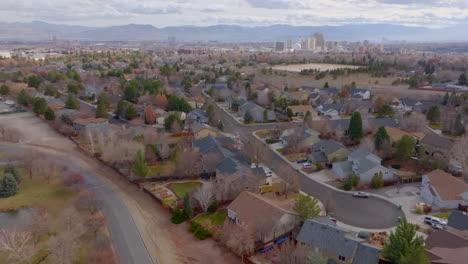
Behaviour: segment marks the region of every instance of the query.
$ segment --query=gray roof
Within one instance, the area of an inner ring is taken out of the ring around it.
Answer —
[[[405,97],[400,99],[401,103],[405,105],[406,106],[413,107],[417,106],[416,105],[419,101],[410,97]]]
[[[359,243],[363,241],[363,240],[355,236],[355,234],[343,228],[339,227],[333,222],[322,221],[320,218],[328,218],[326,217],[318,217],[320,220],[312,219],[307,219],[304,223],[296,239],[301,242],[311,246],[349,258],[353,258]]]
[[[351,89],[350,92],[352,98],[361,98],[362,96],[361,94],[366,92],[369,90],[362,88],[354,88],[356,89]]]
[[[353,165],[353,169],[356,173],[361,174],[365,173],[370,170],[378,166],[381,166],[381,159],[377,156],[371,153],[367,150],[363,148],[361,148],[353,152],[348,156],[348,160],[352,161],[354,166]]]
[[[320,151],[321,152],[314,152],[310,153],[309,159],[313,162],[316,163],[325,163],[329,161],[327,156],[324,152]]]
[[[449,216],[447,226],[448,224],[448,226],[461,231],[467,231],[468,229],[468,214],[460,211],[452,211],[451,215]]]
[[[332,88],[326,88],[322,89],[322,93],[324,93],[330,95],[335,95],[341,92],[340,91],[340,90],[335,87],[330,87]]]
[[[382,126],[395,127],[399,127],[399,122],[397,119],[388,117],[386,118],[369,118],[369,121],[376,125],[378,127]]]
[[[326,112],[332,110],[338,111],[339,112],[343,108],[343,104],[322,104],[321,106],[321,110],[319,111]]]
[[[433,132],[428,132],[421,141],[422,144],[437,147],[442,149],[446,149],[447,151],[452,148],[456,140],[454,139],[439,135]]]
[[[208,116],[206,112],[207,111],[205,111],[201,109],[195,109],[191,111],[186,115],[190,116],[194,116],[196,118],[207,118]]]
[[[379,258],[381,249],[377,247],[367,243],[360,243],[354,256],[352,264],[375,264],[379,262]]]
[[[327,155],[336,151],[342,148],[345,148],[345,146],[339,142],[338,142],[334,140],[326,139],[328,140],[323,139],[312,145],[312,151],[315,152],[323,152]]]
[[[222,147],[219,143],[213,136],[209,135],[201,139],[195,140],[192,143],[194,147],[199,149],[200,153],[204,154],[213,153],[218,153],[225,157],[231,156],[232,152]]]
[[[231,158],[226,158],[218,164],[216,168],[221,174],[232,174],[236,172],[237,170],[237,163]]]
[[[333,168],[337,168],[341,169],[342,172],[343,170],[344,175],[341,176],[345,177],[350,174],[353,173],[352,166],[352,162],[350,161],[343,161],[341,162],[336,162],[332,164]]]

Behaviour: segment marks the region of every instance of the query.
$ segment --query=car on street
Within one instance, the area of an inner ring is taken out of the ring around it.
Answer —
[[[264,168],[265,175],[268,177],[271,177],[273,174],[274,173],[270,170],[266,168]]]
[[[307,163],[303,163],[302,167],[303,169],[307,169],[312,168],[312,164],[308,162]]]
[[[301,164],[302,163],[306,163],[308,160],[304,158],[300,159],[298,159],[297,158],[296,163]]]
[[[353,197],[362,198],[368,198],[369,196],[369,194],[365,192],[360,191],[358,192],[353,193]]]

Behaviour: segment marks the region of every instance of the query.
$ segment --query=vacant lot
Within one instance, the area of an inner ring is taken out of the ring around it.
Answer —
[[[277,70],[295,72],[300,72],[303,70],[307,70],[311,69],[312,70],[325,71],[329,71],[339,69],[354,69],[359,68],[359,66],[347,65],[333,64],[315,63],[312,63],[308,64],[300,64],[280,65],[272,67],[273,70]]]

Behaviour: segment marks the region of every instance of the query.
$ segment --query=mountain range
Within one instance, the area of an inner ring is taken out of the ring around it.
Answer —
[[[53,36],[60,40],[103,41],[164,41],[173,36],[179,41],[191,41],[248,42],[269,42],[310,36],[316,32],[322,32],[326,40],[345,41],[360,41],[365,40],[380,41],[384,38],[390,40],[405,40],[411,42],[430,42],[434,41],[447,42],[452,41],[456,42],[468,41],[468,34],[460,34],[466,31],[468,24],[462,24],[450,27],[436,29],[424,27],[415,27],[387,24],[356,24],[336,26],[302,26],[278,25],[251,27],[232,25],[218,25],[201,27],[197,26],[177,26],[158,28],[151,25],[142,25],[132,24],[119,26],[99,27],[72,26],[68,25],[53,24],[37,21],[26,23],[0,23],[0,41],[44,41]]]

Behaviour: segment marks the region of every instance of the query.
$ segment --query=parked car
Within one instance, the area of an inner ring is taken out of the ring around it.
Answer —
[[[273,174],[273,172],[266,168],[264,168],[265,175],[268,177],[271,177]]]
[[[365,192],[360,191],[358,192],[353,193],[353,197],[362,198],[368,198],[369,196],[369,194]]]
[[[300,159],[298,159],[297,158],[296,163],[301,164],[302,163],[306,163],[308,160],[304,158]]]
[[[425,216],[424,220],[424,224],[425,223],[434,227],[434,225],[438,225],[445,226],[447,225],[447,221],[443,219],[437,217],[431,216]]]
[[[307,163],[303,163],[302,168],[307,169],[312,168],[312,164],[308,162]]]
[[[15,102],[10,100],[6,100],[5,103],[7,105],[14,105],[15,103]]]

